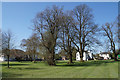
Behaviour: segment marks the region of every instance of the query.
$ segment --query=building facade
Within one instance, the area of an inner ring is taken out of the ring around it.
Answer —
[[[106,52],[103,52],[98,55],[101,57],[103,57],[104,60],[111,59],[110,54]]]
[[[83,60],[85,61],[89,61],[87,60],[93,59],[93,53],[86,51],[83,53]],[[80,53],[78,51],[76,54],[76,61],[80,61]]]

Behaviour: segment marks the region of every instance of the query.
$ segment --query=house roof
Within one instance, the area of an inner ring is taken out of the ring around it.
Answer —
[[[111,54],[108,52],[102,52],[99,54]]]
[[[25,54],[26,53],[22,50],[18,49],[12,49],[11,52],[12,55],[15,56],[24,56]]]

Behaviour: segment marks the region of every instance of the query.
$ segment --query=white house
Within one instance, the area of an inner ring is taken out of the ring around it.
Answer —
[[[99,54],[99,56],[104,58],[104,60],[111,59],[110,55],[108,54],[110,53],[104,52],[103,52]]]
[[[0,62],[3,61],[4,61],[4,55],[0,54]]]
[[[90,52],[85,51],[83,54],[83,59],[84,61],[88,61],[89,59],[93,59],[93,54]],[[80,61],[80,53],[78,51],[76,54],[76,61]]]

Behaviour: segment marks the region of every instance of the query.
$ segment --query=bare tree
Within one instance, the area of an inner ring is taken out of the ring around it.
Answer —
[[[104,32],[104,36],[106,36],[107,37],[109,41],[108,46],[110,42],[111,49],[114,55],[114,60],[117,61],[117,55],[115,50],[116,42],[117,41],[119,40],[114,39],[119,37],[116,37],[116,34],[118,34],[118,31],[114,30],[118,28],[117,27],[116,28],[115,23],[106,23],[106,24],[102,26],[102,28]]]
[[[78,52],[79,50],[80,56],[81,61],[83,61],[83,52],[84,52],[86,47],[90,47],[93,45],[90,45],[96,43],[94,42],[98,42],[98,41],[95,37],[97,36],[93,35],[98,31],[98,26],[96,25],[95,24],[93,20],[93,16],[91,12],[92,12],[91,7],[90,9],[87,5],[83,4],[81,5],[75,7],[77,8],[74,8],[73,13],[75,17],[76,23],[77,21],[76,25],[74,25],[75,30],[74,30],[73,34],[74,38],[71,39],[75,46],[76,46],[77,50]]]
[[[50,8],[45,9],[43,12],[38,13],[33,22],[34,24],[34,29],[40,36],[42,44],[47,50],[49,55],[49,61],[51,61],[47,63],[50,65],[55,65],[55,56],[54,58],[55,54],[55,50],[56,44],[58,38],[58,34],[61,28],[61,23],[63,22],[62,19],[63,12],[62,8],[56,7],[58,6],[53,6],[50,10]],[[48,40],[51,40],[47,42],[45,40],[45,36],[42,34],[45,34],[45,32],[48,32],[49,38]]]
[[[37,53],[37,51],[39,47],[39,36],[36,35],[38,34],[33,33],[35,34],[31,34],[33,35],[28,39],[27,40],[23,39],[21,45],[22,46],[26,48],[26,52],[28,52],[28,53],[33,55],[33,59],[35,64],[35,56]]]
[[[15,46],[13,42],[13,35],[11,31],[9,29],[8,32],[6,32],[2,33],[2,52],[7,56],[8,64],[8,69],[9,67],[9,62],[10,54],[10,50],[14,48]]]
[[[53,63],[53,60],[55,60],[55,52],[54,52],[54,56],[51,50],[51,48],[53,48],[54,45],[53,44],[54,44],[51,33],[48,31],[44,33],[43,33],[44,38],[43,38],[44,40],[41,41],[42,44],[41,45],[42,45],[42,49],[44,49],[44,50],[41,50],[43,52],[44,57],[47,61],[48,64],[51,65],[51,63]],[[50,49],[49,49],[50,48]],[[55,50],[54,50],[55,51]],[[51,58],[52,58],[52,59]],[[53,64],[52,64],[53,65]],[[55,64],[54,64],[55,65]]]
[[[29,43],[31,47],[33,55],[34,61],[35,64],[35,56],[37,53],[38,48],[39,44],[39,36],[36,35],[38,34],[32,34],[32,35],[29,40],[30,43]]]
[[[74,28],[73,27],[75,23],[74,22],[74,17],[73,19],[72,15],[70,11],[65,13],[64,12],[63,24],[63,28],[62,28],[60,36],[61,36],[61,43],[59,44],[62,49],[64,49],[64,51],[66,51],[69,56],[69,63],[72,63],[72,55],[73,47],[71,39],[74,37],[71,36]]]
[[[26,50],[25,54],[27,55],[27,59],[31,60],[32,62],[32,51],[31,47],[29,43],[30,43],[29,40],[30,39],[23,39],[21,42],[20,46],[23,48],[24,48],[25,52]]]

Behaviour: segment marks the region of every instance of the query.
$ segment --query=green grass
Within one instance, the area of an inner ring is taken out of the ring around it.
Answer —
[[[114,62],[111,60],[106,60],[102,61],[95,61],[79,62],[75,61],[75,63],[71,64],[67,64],[67,61],[59,61],[57,62],[57,66],[49,66],[43,62],[39,62],[35,63],[31,62],[10,62],[10,69],[8,69],[6,63],[7,65],[7,62],[3,62],[2,65],[2,77],[4,78],[8,77],[21,78],[118,78],[118,62]]]

